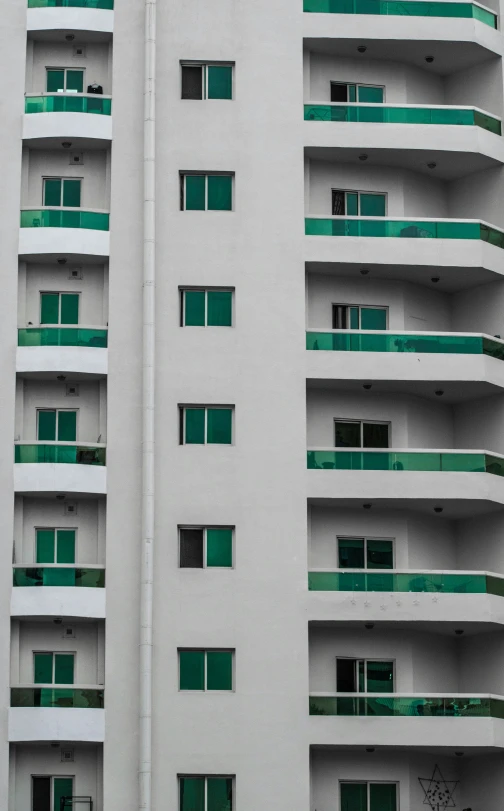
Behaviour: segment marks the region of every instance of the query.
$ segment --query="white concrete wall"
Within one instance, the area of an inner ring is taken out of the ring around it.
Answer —
[[[79,293],[79,322],[84,325],[106,325],[108,320],[108,270],[100,265],[87,264],[79,267],[82,279],[73,279],[70,275],[74,265],[68,264],[61,266],[57,264],[28,264],[22,263],[19,275],[18,310],[19,327],[24,327],[30,324],[37,326],[40,322],[40,292],[52,292]]]
[[[73,150],[66,150],[61,147],[53,150],[35,149],[23,149],[23,177],[21,201],[22,207],[28,207],[37,208],[43,205],[43,177],[58,177],[81,178],[81,208],[108,210],[110,197],[107,165],[108,159],[106,150],[94,149],[75,150],[83,152],[84,165],[70,165],[70,154]]]
[[[109,44],[105,42],[82,42],[80,37],[78,43],[56,42],[31,40],[27,41],[33,46],[27,48],[26,93],[46,93],[46,69],[63,67],[73,69],[84,69],[84,93],[88,85],[96,82],[102,86],[104,95],[111,95],[111,78],[109,74]],[[85,57],[74,55],[73,51],[76,45],[84,45],[86,52]]]
[[[504,549],[502,543],[504,528],[504,517],[501,511],[496,513],[471,517],[465,520],[457,522],[457,557],[458,565],[461,569],[473,567],[473,561],[477,561],[477,566],[484,570],[500,573],[504,573]]]
[[[68,379],[62,382],[25,379],[19,379],[17,389],[17,419],[16,430],[19,437],[24,440],[37,440],[37,408],[57,408],[77,410],[77,441],[90,442],[106,442],[106,383],[102,381],[90,381],[83,379],[72,381]],[[72,396],[66,394],[66,385],[75,381],[78,386],[78,395]]]

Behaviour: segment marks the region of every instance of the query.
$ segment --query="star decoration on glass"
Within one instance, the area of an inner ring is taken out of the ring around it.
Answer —
[[[425,796],[423,804],[430,806],[431,811],[441,811],[448,808],[455,808],[456,804],[453,799],[453,795],[459,781],[446,781],[443,777],[438,765],[436,765],[431,778],[418,778],[420,784],[424,792]]]

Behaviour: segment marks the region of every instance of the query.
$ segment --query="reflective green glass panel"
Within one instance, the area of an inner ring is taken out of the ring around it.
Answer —
[[[67,568],[51,568],[44,569],[43,578],[43,586],[76,586],[76,569]]]
[[[200,777],[196,778],[182,777],[179,780],[180,804],[180,811],[205,811],[205,777]]]
[[[54,789],[54,802],[53,811],[61,811],[61,799],[64,797],[73,797],[73,779],[70,777],[53,777]]]
[[[367,785],[364,783],[341,783],[340,786],[341,811],[368,811],[367,800]]]
[[[386,309],[361,307],[361,329],[378,330],[386,330],[387,326],[387,313]]]
[[[493,28],[497,28],[497,19],[496,15],[476,5],[466,2],[416,2],[414,0],[355,0],[304,0],[304,12],[321,13],[360,14],[385,15],[441,17],[456,18],[473,18]],[[28,0],[33,3],[36,0]]]
[[[207,320],[208,326],[232,326],[232,291],[209,290],[207,293]]]
[[[105,231],[109,230],[109,213],[84,211],[78,209],[72,210],[50,210],[25,210],[21,211],[20,222],[20,227],[48,227],[79,228]]]
[[[231,444],[232,440],[232,410],[225,408],[207,408],[207,443],[212,444]]]
[[[367,539],[367,567],[371,569],[393,568],[393,542],[389,540]]]
[[[338,565],[342,568],[364,568],[365,559],[364,556],[364,549],[365,543],[363,538],[338,538]]]
[[[396,811],[397,807],[396,790],[396,784],[378,783],[372,783],[370,786],[370,811]]]
[[[107,348],[108,331],[104,330],[61,328],[50,328],[44,329],[36,328],[18,329],[18,346],[82,346],[96,348]]]
[[[205,291],[201,290],[187,290],[183,292],[184,302],[184,322],[185,326],[205,326]]]
[[[44,200],[43,204],[46,206],[61,206],[61,179],[55,178],[46,178],[44,181]]]
[[[53,684],[53,653],[34,653],[34,684]]]
[[[58,411],[58,434],[57,439],[60,441],[76,441],[76,423],[77,411]]]
[[[55,563],[55,529],[36,529],[36,563]]]
[[[204,175],[185,175],[185,210],[205,210],[205,183],[206,179]]]
[[[185,444],[204,444],[205,440],[205,408],[184,408],[185,430]]]
[[[55,676],[54,680],[55,684],[74,684],[74,658],[73,654],[65,654],[55,653]]]
[[[57,532],[57,554],[56,563],[75,563],[75,530],[58,529]]]
[[[65,179],[63,182],[63,207],[80,207],[81,195],[81,181],[74,179]]]
[[[221,529],[217,528],[208,528],[206,532],[207,553],[206,562],[207,567],[232,567],[232,543],[233,533],[232,529],[226,528]]]
[[[208,99],[232,99],[232,66],[216,66],[210,65],[208,68]]]
[[[351,102],[355,102],[356,100],[356,86],[352,84],[353,85],[348,85],[348,101]]]
[[[350,329],[359,329],[359,307],[350,307],[349,310],[350,316],[349,321],[349,325]]]
[[[229,175],[208,175],[208,210],[232,210],[232,177]]]
[[[56,439],[56,410],[40,410],[37,412],[38,422],[38,440],[48,440],[52,441]]]
[[[346,193],[345,198],[346,205],[346,209],[345,213],[350,216],[356,216],[359,214],[358,207],[358,195],[355,193]]]
[[[393,675],[394,669],[393,662],[388,662],[368,661],[366,664],[367,686],[367,692],[373,692],[394,693],[394,684]]]
[[[58,324],[59,320],[59,293],[41,293],[40,299],[41,307],[40,324]]]
[[[105,569],[83,568],[58,568],[53,566],[32,568],[16,567],[13,571],[13,586],[18,587],[61,586],[71,586],[89,588],[105,588]]]
[[[207,690],[222,690],[227,691],[232,690],[232,653],[229,651],[208,651],[206,655],[207,657]]]
[[[68,445],[20,444],[15,444],[15,463],[43,463],[76,464],[97,465],[104,466],[106,463],[106,449],[102,447]]]
[[[79,316],[79,295],[77,294],[61,293],[61,324],[78,324]]]
[[[378,216],[382,217],[385,216],[385,195],[361,193],[360,196],[360,216]]]
[[[377,103],[383,103],[383,87],[361,86],[358,89],[358,102]]]
[[[33,688],[11,688],[11,706],[16,707],[20,706],[31,707],[62,707],[93,708],[100,709],[104,707],[104,690],[81,688],[67,688],[63,687],[53,688],[31,687]]]
[[[179,686],[180,690],[204,690],[205,686],[204,680],[205,676],[205,652],[201,650],[200,651],[190,650],[181,650],[179,653]]]
[[[66,87],[67,91],[72,91],[80,93],[84,92],[83,91],[83,80],[84,72],[81,70],[67,70],[66,81]]]
[[[64,89],[64,70],[46,70],[46,88],[47,92],[57,92]]]
[[[212,777],[207,777],[207,811],[232,811],[232,778]]]

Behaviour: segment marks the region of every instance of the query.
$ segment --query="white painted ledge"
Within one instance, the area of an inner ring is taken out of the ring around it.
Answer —
[[[110,251],[110,232],[91,229],[77,228],[44,227],[28,228],[19,228],[19,254],[24,255],[51,254],[72,254],[108,256]]]
[[[25,114],[23,118],[23,139],[27,140],[39,138],[86,138],[110,141],[112,137],[112,116],[99,114],[59,112],[35,113]]]
[[[46,741],[103,742],[105,738],[105,710],[101,709],[73,708],[50,708],[10,707],[9,711],[8,732],[10,742]]]
[[[50,347],[46,346],[34,347],[17,347],[16,355],[16,372],[73,372],[85,374],[106,375],[108,371],[108,350],[104,348],[80,347]]]
[[[29,586],[27,587],[13,587],[11,595],[11,617],[20,617],[50,616],[59,617],[78,617],[96,619],[104,619],[106,615],[106,588],[97,588],[41,586],[37,587]]]
[[[53,463],[14,463],[14,490],[21,493],[38,492],[83,493],[106,494],[106,467],[98,465],[68,464]]]
[[[27,31],[59,30],[71,30],[92,31],[104,33],[113,33],[114,15],[113,10],[83,8],[51,7],[45,8],[28,8],[27,13]]]

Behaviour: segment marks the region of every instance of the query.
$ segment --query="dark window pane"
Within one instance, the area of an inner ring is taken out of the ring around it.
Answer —
[[[389,569],[393,568],[393,545],[392,541],[386,540],[381,540],[369,539],[367,542],[367,567],[375,569]]]
[[[54,677],[55,684],[74,684],[74,656],[70,654],[55,654],[55,679]]]
[[[179,686],[181,690],[204,690],[204,670],[205,666],[204,661],[205,651],[183,650],[179,652]]]
[[[188,290],[183,292],[184,302],[184,326],[205,326],[205,292],[200,290]]]
[[[61,324],[78,324],[79,306],[79,294],[65,294],[64,292],[61,296]]]
[[[232,326],[232,291],[226,291],[209,290],[207,294],[208,299],[207,304],[208,313],[207,314],[207,322],[208,326]]]
[[[61,179],[49,178],[44,180],[44,195],[43,206],[61,206]]]
[[[338,564],[340,568],[364,568],[364,538],[340,538],[338,541]]]
[[[53,781],[54,789],[54,798],[53,811],[61,811],[61,798],[66,797],[72,797],[73,793],[73,778],[54,777]],[[66,807],[70,809],[71,805]]]
[[[209,99],[232,99],[232,66],[208,66],[208,86],[207,95]]]
[[[205,811],[205,778],[201,777],[196,778],[180,777],[180,811]]]
[[[84,92],[83,91],[83,75],[84,75],[82,70],[68,70],[66,80],[66,89],[72,91],[80,93]]]
[[[220,175],[208,175],[208,210],[232,210],[232,177]]]
[[[367,692],[379,692],[390,693],[394,692],[393,671],[393,662],[385,662],[369,661],[366,663],[367,673]]]
[[[232,651],[207,651],[207,690],[232,690]]]
[[[68,207],[80,207],[81,193],[81,184],[80,180],[67,179],[63,181],[63,206]]]
[[[59,293],[41,293],[41,307],[40,324],[59,324]]]
[[[203,95],[202,90],[203,86],[202,79],[203,66],[182,66],[182,99],[188,99],[201,100]]]
[[[38,440],[48,440],[52,441],[56,439],[56,411],[52,410],[38,410],[38,432],[37,436]]]
[[[232,567],[232,529],[225,529],[209,528],[207,531],[207,558],[206,563],[207,567]]]
[[[209,778],[207,780],[207,811],[232,811],[232,778]]]
[[[369,87],[363,86],[358,88],[358,101],[362,103],[383,103],[383,87]]]
[[[53,653],[34,653],[34,684],[53,684]]]
[[[356,660],[352,659],[336,659],[337,669],[337,684],[336,688],[337,692],[356,692]]]
[[[388,424],[380,424],[364,423],[363,428],[363,448],[388,448],[389,446],[388,438],[389,432],[389,428]]]
[[[36,563],[55,563],[55,531],[52,529],[40,529],[36,531]]]
[[[331,83],[331,102],[347,102],[348,98],[347,84]]]
[[[56,92],[64,90],[64,70],[47,70],[47,92],[49,93]]]
[[[205,176],[201,175],[187,175],[185,178],[185,210],[205,210]]]
[[[185,444],[204,444],[205,440],[205,408],[184,408],[185,424]]]
[[[367,785],[364,783],[340,783],[341,807],[341,811],[368,811],[367,802]]]
[[[397,806],[396,791],[396,784],[377,784],[370,784],[370,811],[396,811]]]
[[[51,781],[50,777],[32,777],[32,811],[51,811],[50,803],[51,797]]]
[[[180,568],[203,568],[203,529],[197,529],[181,528],[179,533],[180,541]]]
[[[360,195],[360,212],[361,216],[376,216],[381,217],[385,216],[385,195],[377,194],[364,194],[366,193]]]
[[[363,307],[361,310],[361,329],[378,330],[386,330],[387,326],[387,313],[386,309],[374,308],[367,308]]]
[[[348,308],[343,305],[333,305],[333,329],[347,329],[347,320]]]
[[[337,190],[332,190],[332,215],[337,216],[345,214],[345,193],[341,191]]]
[[[231,444],[232,438],[232,410],[224,408],[217,409],[207,408],[207,443],[212,444]]]
[[[338,420],[335,424],[335,447],[361,447],[361,427],[359,422],[340,422]]]
[[[58,414],[58,434],[57,439],[61,441],[76,441],[76,417],[77,415],[75,411],[60,411]]]

